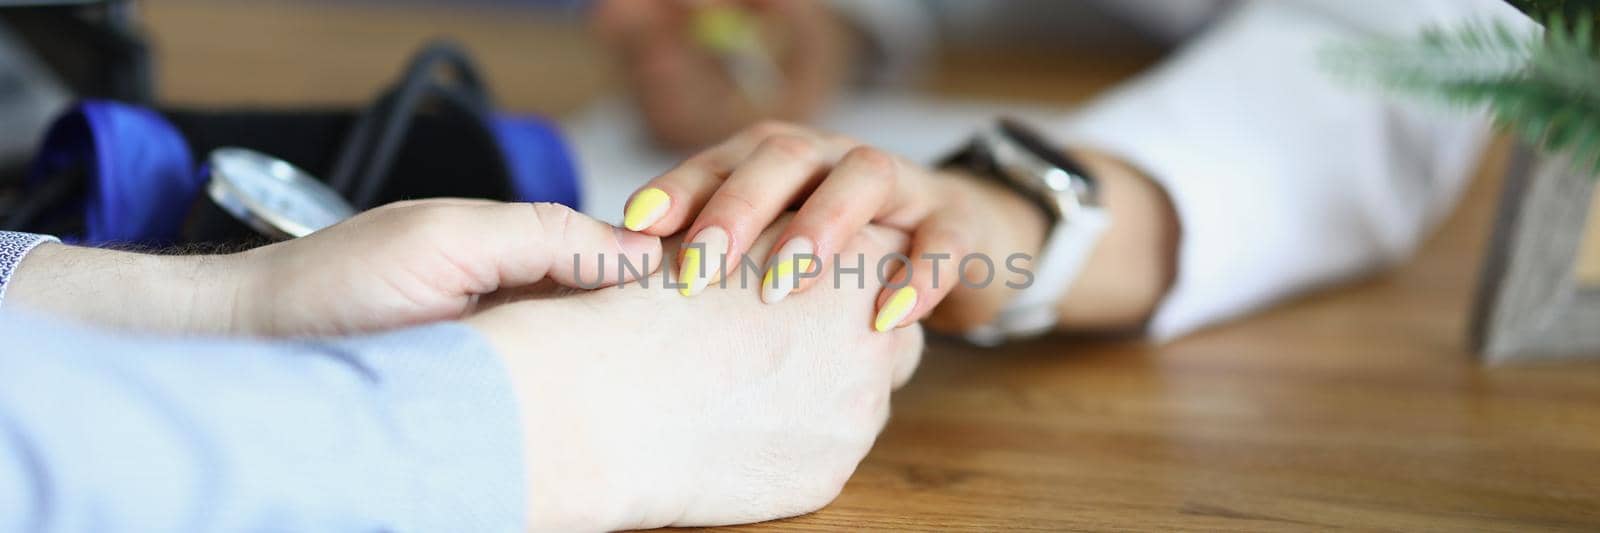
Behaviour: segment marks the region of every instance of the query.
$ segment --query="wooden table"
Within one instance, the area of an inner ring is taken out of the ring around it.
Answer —
[[[1484,368],[1466,348],[1466,320],[1498,190],[1499,178],[1489,171],[1476,180],[1462,207],[1412,262],[1377,278],[1313,294],[1254,317],[1159,346],[1135,342],[1050,340],[988,352],[935,342],[916,380],[895,398],[895,418],[835,504],[810,516],[744,527],[751,530],[1016,530],[1327,529],[1461,530],[1600,529],[1600,364],[1572,364]],[[371,96],[423,36],[457,34],[483,58],[504,101],[513,107],[551,112],[571,110],[611,82],[603,58],[578,28],[557,26],[522,11],[452,12],[437,8],[212,2],[168,0],[147,3],[144,12],[164,53],[160,77],[166,98],[187,103],[260,103],[354,102]],[[994,63],[979,54],[954,57],[935,85],[951,93],[1078,100],[1140,66],[1141,58],[1067,59]],[[985,82],[957,75],[983,60]],[[1497,169],[1504,155],[1496,152],[1483,167]]]
[[[1465,204],[1414,262],[1376,279],[1316,294],[1257,316],[1164,345],[1046,341],[993,353],[950,345],[935,345],[914,382],[895,398],[895,415],[885,434],[834,506],[814,515],[774,525],[794,530],[863,526],[873,529],[1134,529],[1320,529],[1334,526],[1402,530],[1600,530],[1600,364],[1484,368],[1465,347],[1467,314],[1499,179],[1478,179]]]

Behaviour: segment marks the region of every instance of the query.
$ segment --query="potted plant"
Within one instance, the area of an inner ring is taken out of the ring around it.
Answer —
[[[1355,79],[1371,81],[1393,92],[1471,110],[1487,109],[1500,129],[1516,137],[1522,143],[1509,171],[1473,319],[1473,346],[1490,361],[1538,357],[1577,356],[1600,357],[1600,191],[1595,187],[1600,171],[1600,36],[1596,35],[1597,0],[1509,0],[1544,26],[1540,32],[1517,32],[1504,25],[1483,23],[1432,29],[1410,39],[1384,39],[1338,46],[1327,55],[1331,67]]]

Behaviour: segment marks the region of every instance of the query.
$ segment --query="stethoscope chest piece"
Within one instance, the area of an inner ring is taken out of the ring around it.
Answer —
[[[223,147],[212,151],[207,157],[209,178],[206,188],[208,198],[225,212],[264,235],[279,239],[302,237],[355,215],[355,209],[337,192],[305,171],[281,159],[245,148]]]

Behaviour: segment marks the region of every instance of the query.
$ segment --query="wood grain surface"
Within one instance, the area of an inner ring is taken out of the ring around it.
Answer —
[[[1300,298],[1270,311],[1170,343],[1054,339],[988,351],[935,341],[915,381],[896,396],[893,421],[834,505],[806,517],[735,528],[751,530],[1295,530],[1339,528],[1401,530],[1600,530],[1600,364],[1565,364],[1486,368],[1466,349],[1466,321],[1489,227],[1505,150],[1496,150],[1455,214],[1415,260],[1386,273]],[[357,102],[369,98],[425,36],[450,34],[467,43],[485,63],[502,101],[512,108],[553,113],[572,110],[612,83],[603,55],[579,27],[508,9],[468,10],[385,3],[324,4],[154,0],[141,8],[160,50],[161,94],[169,101],[205,104],[252,102],[274,105]],[[951,56],[932,86],[953,94],[1077,102],[1143,66],[1149,57],[1106,58],[1102,53],[1008,56],[1003,62],[981,53]]]

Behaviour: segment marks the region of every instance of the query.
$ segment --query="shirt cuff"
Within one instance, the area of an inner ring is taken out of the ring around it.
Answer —
[[[1363,88],[1342,84],[1322,68],[1316,57],[1327,45],[1375,35],[1408,35],[1432,24],[1471,19],[1473,14],[1506,15],[1513,10],[1499,1],[1406,2],[1406,9],[1382,10],[1340,9],[1336,18],[1322,12],[1347,3],[1254,2],[1243,4],[1172,59],[1084,109],[1055,132],[1063,142],[1112,152],[1164,186],[1181,223],[1177,278],[1147,327],[1150,336],[1164,341],[1248,313],[1295,293],[1357,276],[1407,257],[1448,209],[1470,175],[1489,132],[1482,117],[1393,102]]]
[[[495,350],[473,329],[461,323],[443,323],[418,328],[334,342],[347,350],[382,383],[383,394],[390,403],[396,435],[409,447],[411,486],[412,531],[521,531],[526,523],[526,495],[520,419],[512,385]]]
[[[25,256],[40,244],[47,242],[60,242],[58,238],[53,236],[19,232],[0,231],[0,306],[3,306],[5,294],[13,273]]]

